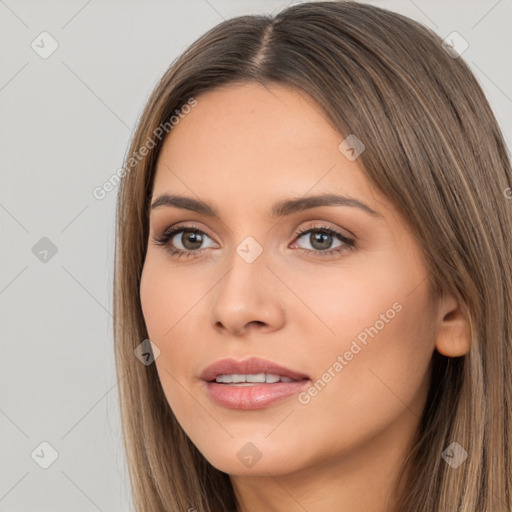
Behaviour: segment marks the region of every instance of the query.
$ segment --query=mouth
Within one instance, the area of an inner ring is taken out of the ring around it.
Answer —
[[[305,374],[267,360],[255,357],[240,361],[232,359],[223,359],[211,365],[202,372],[201,378],[206,384],[206,388],[209,398],[218,405],[232,409],[259,409],[264,408],[298,393],[311,382],[309,376]]]

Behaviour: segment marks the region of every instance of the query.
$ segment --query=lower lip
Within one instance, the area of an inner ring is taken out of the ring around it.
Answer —
[[[268,406],[298,393],[310,382],[308,379],[291,382],[281,382],[269,384],[257,384],[249,386],[232,386],[220,383],[212,382],[207,382],[207,390],[210,398],[216,403],[221,406],[232,409],[243,409],[247,410],[264,408]]]

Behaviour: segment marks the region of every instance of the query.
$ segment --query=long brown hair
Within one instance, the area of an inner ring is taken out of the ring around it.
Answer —
[[[228,475],[211,466],[183,432],[165,398],[154,364],[144,366],[134,355],[134,349],[148,337],[140,304],[139,285],[148,239],[148,210],[156,163],[163,141],[185,110],[184,106],[200,100],[201,92],[237,82],[275,83],[300,89],[310,95],[342,135],[355,134],[367,147],[358,160],[370,182],[398,208],[423,249],[434,294],[456,293],[467,312],[471,327],[471,346],[468,355],[451,359],[434,352],[429,394],[415,444],[404,463],[403,492],[396,492],[396,510],[422,512],[459,511],[472,512],[495,512],[512,510],[512,340],[512,274],[510,252],[512,245],[512,201],[506,198],[512,184],[510,160],[499,128],[483,92],[465,62],[443,50],[441,38],[427,28],[397,13],[355,2],[329,1],[294,5],[274,16],[242,16],[224,21],[197,40],[169,67],[147,102],[125,158],[124,175],[118,192],[114,289],[114,335],[124,441],[135,506],[138,511],[165,512],[194,509],[198,512],[237,511],[237,501]],[[454,470],[440,455],[454,441],[468,453],[467,461]]]

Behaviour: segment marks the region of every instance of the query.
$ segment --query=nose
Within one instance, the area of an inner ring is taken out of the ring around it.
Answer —
[[[268,266],[270,262],[264,250],[254,261],[246,260],[233,250],[233,255],[229,262],[230,268],[213,290],[213,306],[211,312],[212,321],[215,329],[232,336],[243,336],[254,330],[261,332],[271,332],[282,328],[285,319],[284,306],[283,285]]]

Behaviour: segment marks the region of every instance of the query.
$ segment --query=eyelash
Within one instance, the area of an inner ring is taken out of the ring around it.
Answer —
[[[294,240],[300,238],[306,234],[317,231],[320,232],[325,232],[332,235],[343,243],[339,248],[327,250],[321,250],[297,249],[303,253],[313,253],[324,256],[324,255],[331,256],[355,249],[355,241],[335,230],[326,226],[310,226],[310,227],[298,230],[295,234]],[[180,249],[173,249],[168,242],[176,235],[183,232],[190,232],[197,233],[208,236],[204,231],[193,225],[185,226],[172,227],[168,229],[160,236],[156,236],[152,237],[154,243],[159,246],[164,246],[167,251],[174,257],[180,258],[184,256],[188,258],[197,256],[207,249],[202,249],[194,251],[184,251]]]

